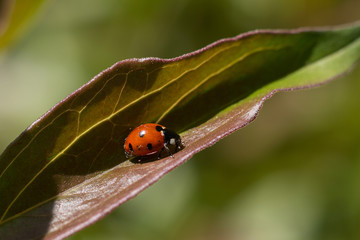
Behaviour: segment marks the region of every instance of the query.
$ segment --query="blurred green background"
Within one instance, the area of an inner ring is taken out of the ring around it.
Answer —
[[[320,88],[295,92],[278,94],[267,102],[256,121],[200,153],[136,197],[118,208],[104,219],[71,237],[72,240],[89,239],[200,239],[287,240],[318,239],[360,239],[360,78],[359,65],[349,74]],[[36,15],[28,21],[14,42],[0,51],[0,152],[30,124],[55,104],[92,78],[96,74],[120,60],[137,57],[153,57],[171,58],[196,50],[220,38],[231,37],[249,30],[267,28],[295,28],[303,26],[319,26],[341,24],[359,20],[360,0],[234,0],[213,1],[197,0],[67,0],[57,1],[51,0],[42,5]]]

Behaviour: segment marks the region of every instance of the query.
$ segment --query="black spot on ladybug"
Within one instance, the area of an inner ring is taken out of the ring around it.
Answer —
[[[152,149],[152,145],[153,144],[149,143],[147,145],[148,150],[151,150]]]
[[[157,126],[155,127],[158,132],[159,130],[159,132],[163,130],[164,129],[160,126]]]
[[[129,147],[130,151],[133,151],[133,147],[132,147],[131,143],[129,143]]]
[[[145,130],[143,130],[139,132],[139,136],[142,137],[145,135]]]

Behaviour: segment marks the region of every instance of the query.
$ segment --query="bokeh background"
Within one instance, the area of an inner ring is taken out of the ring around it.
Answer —
[[[171,172],[135,198],[124,204],[99,222],[72,236],[70,240],[91,239],[174,239],[247,240],[360,239],[360,66],[350,73],[322,87],[310,90],[278,94],[267,102],[254,122],[193,157],[190,161]],[[322,26],[348,23],[359,19],[360,0],[224,0],[220,1],[204,0],[47,0],[32,19],[28,21],[14,42],[0,51],[0,152],[31,123],[62,99],[92,78],[96,74],[120,60],[137,57],[153,57],[171,58],[196,50],[221,38],[234,36],[249,30],[268,28],[296,28],[304,26]]]

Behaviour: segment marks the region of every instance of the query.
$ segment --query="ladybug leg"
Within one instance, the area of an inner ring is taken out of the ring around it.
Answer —
[[[157,159],[160,159],[161,157],[162,152],[164,151],[164,148],[162,148],[158,155]]]
[[[132,152],[130,153],[129,153],[125,151],[125,154],[126,158],[130,158],[132,156]]]
[[[174,158],[174,157],[167,145],[168,144],[164,144],[164,148],[163,149],[165,148],[169,155],[173,158]]]

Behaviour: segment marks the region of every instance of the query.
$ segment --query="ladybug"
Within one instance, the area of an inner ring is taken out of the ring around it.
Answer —
[[[169,148],[171,145],[175,147],[175,152],[181,148],[182,144],[180,136],[174,132],[167,129],[163,126],[158,124],[152,123],[148,123],[139,126],[132,131],[130,133],[125,140],[124,149],[127,157],[136,156],[142,157],[159,153],[158,158],[160,158],[161,154],[164,150],[164,149],[173,157],[172,153]]]

